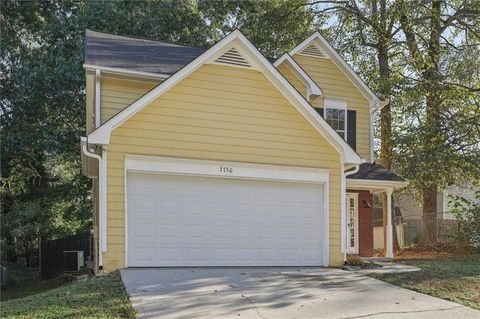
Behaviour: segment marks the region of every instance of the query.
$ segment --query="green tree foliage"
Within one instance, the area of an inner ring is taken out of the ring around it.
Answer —
[[[480,107],[480,74],[476,71],[464,73],[471,67],[479,64],[480,34],[479,20],[480,16],[480,3],[475,1],[430,1],[417,5],[407,2],[402,10],[400,21],[401,28],[404,35],[405,51],[404,58],[399,61],[404,64],[401,74],[407,81],[409,89],[405,97],[402,112],[399,116],[403,125],[395,132],[398,141],[397,160],[401,173],[421,192],[423,215],[423,244],[436,243],[437,193],[450,184],[462,183],[466,180],[477,180],[480,176]]]
[[[474,181],[480,179],[480,110],[479,106],[480,92],[479,56],[480,42],[480,1],[443,0],[427,1],[382,0],[366,1],[361,0],[329,1],[311,1],[307,6],[315,6],[317,14],[332,14],[329,24],[334,29],[327,33],[368,83],[383,98],[390,98],[391,104],[381,111],[381,163],[388,167],[391,163],[393,169],[408,181],[422,200],[424,220],[424,243],[430,243],[435,241],[437,203],[436,198],[437,191],[443,190],[446,185],[459,184],[469,180]]]
[[[19,254],[27,256],[34,248],[36,237],[55,238],[91,228],[91,206],[90,181],[81,175],[79,137],[85,135],[85,76],[83,68],[84,32],[86,28],[111,33],[144,37],[196,46],[208,47],[234,28],[241,28],[264,54],[273,56],[292,47],[310,33],[311,17],[303,7],[292,8],[289,1],[125,1],[47,0],[39,1],[1,0],[1,100],[1,206],[2,220],[1,245],[2,256],[12,260]]]
[[[477,249],[480,248],[480,191],[476,191],[474,199],[470,199],[460,196],[452,196],[449,201],[452,207],[451,212],[456,217],[458,230],[455,235],[458,245],[462,248],[469,248],[473,247]]]
[[[219,0],[215,1],[207,0],[199,0],[199,7],[204,13],[210,26],[219,31],[217,40],[237,28],[241,30],[256,46],[266,57],[278,57],[304,40],[313,32],[312,27],[318,23],[318,19],[311,8],[303,5],[305,2],[301,0],[292,0],[288,1],[278,0],[263,1],[225,0]]]

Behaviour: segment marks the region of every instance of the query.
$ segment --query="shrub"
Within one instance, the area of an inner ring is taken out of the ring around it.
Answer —
[[[353,266],[360,266],[364,264],[363,260],[358,256],[356,255],[347,255],[347,264]]]
[[[480,191],[475,192],[475,200],[467,199],[460,196],[452,196],[450,200],[452,207],[451,212],[456,216],[458,229],[455,235],[455,238],[459,246],[466,248],[480,248]]]

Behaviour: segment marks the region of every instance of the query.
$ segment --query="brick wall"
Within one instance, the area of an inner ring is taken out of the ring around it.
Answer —
[[[373,256],[373,245],[374,239],[373,232],[373,195],[368,191],[363,191],[347,190],[347,192],[354,193],[358,193],[358,217],[359,255],[362,256]],[[364,201],[367,201],[372,207],[365,207]]]

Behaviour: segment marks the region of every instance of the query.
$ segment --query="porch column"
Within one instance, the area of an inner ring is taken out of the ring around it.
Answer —
[[[387,190],[386,195],[387,193],[387,223],[386,227],[387,237],[387,243],[385,251],[385,257],[393,258],[393,233],[392,212],[392,195],[393,191],[391,190]]]

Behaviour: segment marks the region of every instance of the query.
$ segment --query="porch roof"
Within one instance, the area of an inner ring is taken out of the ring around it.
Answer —
[[[357,173],[347,176],[346,180],[347,182],[347,188],[352,189],[368,190],[371,192],[393,191],[394,188],[405,186],[405,183],[397,175],[380,165],[375,163],[361,163]]]
[[[401,181],[401,179],[394,173],[385,168],[381,165],[377,164],[375,163],[364,163],[360,164],[360,167],[357,173],[347,176],[347,179],[364,180],[368,180],[391,181]]]

